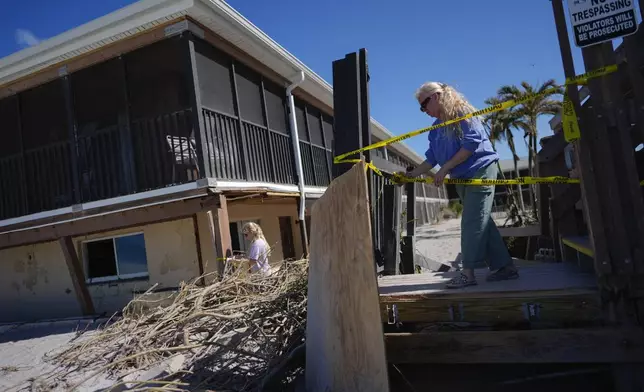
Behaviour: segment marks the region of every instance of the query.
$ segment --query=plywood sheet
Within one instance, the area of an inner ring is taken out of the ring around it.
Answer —
[[[382,326],[380,320],[378,289],[372,245],[365,164],[361,162],[332,182],[324,194],[312,207],[310,263],[309,271],[306,348],[306,386],[308,392],[329,391],[340,392],[347,391],[388,391],[388,379]]]

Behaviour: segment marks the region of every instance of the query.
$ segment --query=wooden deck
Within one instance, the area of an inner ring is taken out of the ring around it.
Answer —
[[[581,274],[574,265],[559,263],[553,263],[523,262],[518,265],[520,279],[497,282],[486,282],[485,277],[488,271],[482,269],[476,270],[476,274],[478,285],[459,289],[446,289],[445,285],[448,280],[458,275],[458,272],[433,273],[387,276],[379,278],[379,291],[381,296],[420,295],[431,297],[432,296],[476,296],[480,294],[491,294],[504,295],[537,291],[578,290],[596,290],[595,276],[588,274]]]
[[[640,329],[625,329],[613,328],[606,324],[600,302],[599,293],[593,273],[581,273],[574,263],[518,262],[520,280],[489,283],[485,281],[486,270],[477,271],[478,285],[460,289],[445,289],[445,283],[458,272],[390,276],[379,279],[381,321],[385,327],[385,341],[387,349],[387,360],[392,363],[438,363],[443,364],[466,363],[601,363],[610,362],[615,363],[639,360],[644,356],[644,332]]]
[[[503,324],[532,323],[578,324],[591,323],[600,319],[601,315],[597,286],[593,275],[580,273],[575,265],[563,263],[517,262],[521,279],[498,282],[485,282],[486,270],[476,270],[478,285],[459,289],[447,289],[444,284],[459,273],[455,272],[388,276],[379,279],[379,286],[382,320],[388,324],[409,323],[460,322]]]

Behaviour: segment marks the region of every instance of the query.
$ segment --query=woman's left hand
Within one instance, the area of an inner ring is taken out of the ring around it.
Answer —
[[[437,186],[443,185],[442,184],[445,178],[448,173],[446,169],[442,167],[441,168],[434,176],[434,184]]]

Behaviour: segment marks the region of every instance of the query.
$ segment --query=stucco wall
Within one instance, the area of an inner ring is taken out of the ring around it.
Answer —
[[[272,202],[268,199],[261,204],[255,201],[245,203],[243,202],[231,202],[228,206],[229,221],[252,220],[259,219],[263,231],[267,241],[272,250],[269,260],[279,261],[284,259],[280,234],[279,219],[280,216],[290,216],[296,258],[302,257],[303,251],[302,244],[299,232],[299,227],[296,223],[297,217],[297,207],[295,198],[292,198],[287,201]]]
[[[78,316],[81,312],[63,254],[57,241],[3,250],[0,250],[0,322]],[[182,281],[187,281],[199,275],[195,238],[192,218],[156,224],[136,228],[107,232],[96,235],[78,237],[74,239],[79,257],[82,261],[80,241],[128,233],[143,232],[146,244],[149,278],[135,281],[94,284],[88,286],[97,312],[113,312],[123,307],[132,297],[133,290],[144,290],[158,282],[160,287],[176,287]]]

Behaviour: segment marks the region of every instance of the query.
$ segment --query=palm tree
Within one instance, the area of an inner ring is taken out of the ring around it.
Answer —
[[[520,86],[509,85],[503,86],[497,91],[497,96],[501,101],[514,100],[519,100],[531,95],[538,94],[535,98],[513,108],[514,117],[513,127],[524,131],[524,138],[529,151],[529,158],[528,162],[530,175],[534,177],[534,166],[536,155],[538,134],[537,123],[538,118],[543,115],[556,115],[560,110],[562,101],[552,98],[557,95],[563,95],[564,89],[556,84],[554,80],[550,79],[537,88],[534,87],[525,81],[521,82]],[[535,216],[537,213],[537,209],[534,186],[529,186],[530,194]]]
[[[520,177],[517,163],[520,158],[517,154],[512,129],[517,127],[516,121],[517,115],[514,108],[510,108],[502,111],[492,113],[486,116],[484,120],[484,125],[487,130],[489,138],[496,152],[495,141],[505,141],[511,151],[513,158],[516,177]],[[511,187],[507,187],[511,197],[514,198],[515,204],[519,206],[523,213],[525,209],[521,185],[517,183],[518,195],[518,203],[512,192]],[[485,99],[485,104],[491,106],[498,104],[502,101],[496,97]],[[497,161],[499,172],[503,175],[500,165]]]

